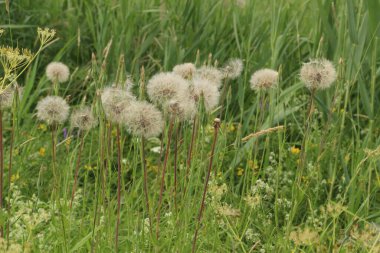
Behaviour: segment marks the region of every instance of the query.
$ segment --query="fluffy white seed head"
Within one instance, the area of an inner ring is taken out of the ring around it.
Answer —
[[[176,65],[173,69],[173,71],[174,73],[179,75],[183,78],[189,80],[191,80],[196,71],[196,68],[194,64],[192,63],[184,63],[182,64]]]
[[[64,64],[60,62],[51,62],[46,68],[46,75],[49,80],[53,82],[57,82],[61,83],[66,82],[69,78],[70,72],[68,67]]]
[[[187,92],[186,96],[179,96],[175,99],[170,100],[167,104],[167,110],[171,115],[175,116],[178,120],[183,121],[188,120],[194,117],[195,114],[197,109],[196,106],[195,101],[189,98]]]
[[[200,79],[204,79],[209,81],[209,83],[217,87],[218,89],[222,84],[223,74],[221,71],[214,67],[208,66],[203,66],[198,69],[195,75],[195,78]]]
[[[212,110],[218,105],[219,101],[220,93],[216,85],[210,84],[210,81],[209,81],[205,79],[194,79],[192,85],[189,90],[190,90],[190,97],[195,103],[199,103],[202,99],[203,96],[203,100],[206,112],[208,112]]]
[[[38,102],[36,109],[37,109],[37,118],[42,121],[45,121],[48,125],[57,124],[61,124],[65,122],[68,117],[69,113],[69,106],[65,100],[61,97],[57,96],[47,96]]]
[[[72,126],[81,130],[87,131],[91,129],[97,125],[97,120],[92,112],[90,107],[86,106],[84,106],[74,110],[71,115],[71,124]]]
[[[101,94],[101,100],[104,111],[106,116],[109,121],[116,123],[121,123],[121,118],[123,111],[127,109],[136,99],[132,94],[125,89],[120,88],[116,87],[108,87],[104,88]]]
[[[171,99],[177,96],[177,94],[182,93],[183,91],[188,89],[188,82],[183,78],[181,76],[174,73],[167,72],[163,72],[155,75],[150,79],[147,85],[147,91],[148,95],[152,102],[163,105],[164,104]]]
[[[251,87],[251,89],[258,91],[259,90],[265,90],[267,89],[276,87],[278,83],[278,72],[274,70],[270,69],[263,69],[256,71],[251,77],[250,81]]]
[[[231,79],[235,79],[239,77],[241,74],[243,70],[243,61],[240,59],[230,59],[227,63],[222,69],[223,74],[225,78]]]
[[[145,101],[137,101],[132,103],[128,110],[125,110],[123,114],[123,121],[125,125],[126,125],[128,129],[133,135],[140,136],[147,138],[158,136],[162,132],[163,126],[163,118],[161,112],[153,105]]]
[[[9,86],[4,89],[4,90],[0,92],[0,109],[5,109],[11,107],[13,103],[15,92],[17,88],[13,85],[9,85]]]
[[[325,59],[316,59],[304,64],[301,69],[300,74],[300,78],[307,88],[311,90],[322,89],[329,88],[336,79],[337,76],[336,71],[332,63]]]

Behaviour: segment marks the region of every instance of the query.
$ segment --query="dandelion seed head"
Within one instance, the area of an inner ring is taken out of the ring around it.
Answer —
[[[11,107],[13,103],[15,92],[16,90],[15,85],[8,85],[0,94],[0,107],[1,109],[5,109]]]
[[[52,62],[48,64],[46,68],[46,75],[48,79],[52,82],[57,82],[61,83],[66,82],[69,78],[70,72],[68,67],[64,64],[60,62]]]
[[[225,78],[231,79],[235,79],[239,77],[241,74],[243,70],[243,61],[240,59],[230,59],[227,63],[222,69],[222,72]]]
[[[187,97],[183,97],[175,99],[170,100],[167,104],[167,111],[178,119],[182,121],[192,119],[196,112],[196,108],[195,101],[188,98],[188,95]]]
[[[47,96],[38,102],[36,109],[37,109],[37,117],[39,120],[44,121],[48,124],[50,125],[55,124],[61,124],[65,122],[68,117],[69,113],[69,106],[65,100],[61,97],[57,96]]]
[[[208,66],[203,66],[198,69],[197,70],[195,76],[198,79],[204,79],[208,80],[210,84],[212,84],[218,88],[222,85],[223,74],[221,71],[214,67]]]
[[[101,100],[104,111],[107,118],[109,121],[117,123],[121,123],[121,117],[124,110],[129,107],[131,103],[135,101],[136,99],[131,93],[124,89],[116,87],[108,87],[103,89],[101,93]]]
[[[325,89],[329,88],[336,79],[337,76],[336,71],[332,63],[325,59],[314,59],[307,63],[304,63],[301,69],[300,74],[300,78],[307,88],[311,90],[318,89]]]
[[[159,135],[162,131],[163,127],[163,118],[161,112],[153,105],[145,101],[137,101],[132,103],[128,110],[123,113],[123,121],[124,123],[132,134],[138,136],[142,136],[146,138],[154,137]]]
[[[193,76],[196,71],[196,68],[194,64],[192,63],[185,63],[177,65],[173,68],[173,71],[174,73],[179,75],[183,78],[188,80],[192,79]]]
[[[186,80],[179,75],[172,73],[168,72],[164,72],[155,75],[150,79],[147,85],[147,92],[149,97],[154,103],[159,104],[164,104],[168,101],[173,98],[178,94],[183,92],[188,89],[188,84]]]
[[[205,79],[194,79],[189,93],[191,99],[198,103],[201,101],[201,100],[203,96],[203,100],[205,107],[205,111],[209,112],[215,108],[218,105],[219,101],[220,94],[218,89],[217,86],[210,84],[210,81]]]
[[[83,106],[73,111],[71,115],[71,124],[72,126],[81,130],[87,131],[96,126],[97,125],[97,121],[92,112],[90,107],[86,106]]]
[[[276,87],[278,82],[278,72],[274,70],[270,69],[263,69],[256,71],[251,77],[250,81],[251,87],[251,89],[258,91],[259,90],[265,90],[267,89]]]

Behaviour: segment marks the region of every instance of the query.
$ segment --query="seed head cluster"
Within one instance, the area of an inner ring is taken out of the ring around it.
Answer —
[[[61,97],[57,96],[47,96],[38,102],[36,109],[37,109],[37,118],[42,121],[44,121],[49,125],[57,124],[61,124],[65,122],[67,120],[69,113],[69,106],[65,100]]]
[[[71,119],[70,119],[72,127],[78,128],[80,130],[87,131],[91,129],[97,125],[97,120],[94,116],[92,112],[90,107],[86,106],[84,106],[74,110],[73,111],[71,115]]]
[[[257,71],[252,75],[250,80],[251,88],[252,89],[257,91],[262,90],[267,90],[267,89],[276,87],[276,86],[278,82],[278,72],[274,70],[270,69],[262,69]]]
[[[230,59],[227,63],[222,69],[222,73],[223,73],[225,78],[232,79],[237,79],[241,74],[243,70],[243,61],[240,59]]]
[[[46,75],[48,79],[52,82],[56,82],[61,83],[66,82],[69,78],[70,72],[68,67],[64,64],[60,62],[51,62],[46,68]]]
[[[123,122],[131,133],[137,136],[141,136],[145,138],[155,137],[159,135],[162,131],[163,125],[163,118],[161,112],[153,105],[145,101],[139,101],[132,103],[128,110],[123,111]]]
[[[300,79],[305,85],[308,89],[313,90],[325,89],[329,88],[336,79],[337,76],[336,71],[332,63],[325,59],[316,59],[306,63],[304,63],[300,71]]]
[[[218,105],[219,101],[220,93],[217,86],[213,85],[209,80],[203,79],[197,79],[193,80],[193,83],[190,89],[190,98],[194,100],[197,103],[203,101],[205,108],[206,111],[209,112],[214,109]]]
[[[188,84],[186,80],[177,74],[168,72],[163,72],[165,73],[160,73],[153,76],[149,81],[147,87],[147,92],[149,97],[153,102],[157,104],[162,105],[169,101],[169,100],[174,98],[180,93],[184,92],[188,88]]]
[[[117,123],[121,123],[122,114],[124,110],[127,110],[131,103],[135,101],[136,99],[131,93],[124,89],[116,87],[107,87],[102,91],[101,96],[101,100],[104,111],[107,118],[109,121]]]
[[[191,80],[196,71],[196,68],[194,64],[192,63],[185,63],[177,65],[173,68],[173,73],[180,75],[183,78],[189,80]]]
[[[204,79],[208,81],[209,81],[209,83],[217,87],[218,88],[222,85],[223,73],[218,69],[214,67],[208,66],[203,66],[199,68],[196,73],[195,76],[197,79]]]

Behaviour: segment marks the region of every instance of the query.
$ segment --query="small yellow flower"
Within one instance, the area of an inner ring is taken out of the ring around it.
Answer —
[[[228,128],[229,132],[234,132],[236,129],[234,125],[235,124],[230,124],[229,126],[229,130]]]
[[[256,159],[254,160],[248,160],[248,167],[253,170],[257,170],[259,168],[257,160]]]
[[[115,137],[117,134],[117,130],[118,129],[114,128],[111,133],[111,135]]]
[[[18,171],[17,173],[12,175],[11,178],[11,183],[13,183],[19,179],[20,177],[20,176]]]
[[[346,154],[346,156],[344,158],[345,163],[348,163],[350,159],[350,154]]]
[[[46,153],[46,149],[43,147],[42,146],[39,150],[39,155],[43,157],[44,157]]]
[[[237,170],[237,174],[238,176],[242,176],[244,173],[244,169],[239,167]]]
[[[67,138],[65,141],[66,146],[68,147],[71,143],[72,139],[71,138]]]
[[[344,109],[342,109],[341,108],[340,113],[344,113]]]
[[[39,130],[46,131],[47,130],[47,126],[44,124],[39,124],[38,127]]]
[[[84,166],[84,170],[89,171],[90,171],[94,170],[94,166],[93,168],[92,166],[88,164]]]
[[[298,148],[294,146],[293,145],[290,149],[290,152],[295,155],[298,155],[299,154],[301,150]]]

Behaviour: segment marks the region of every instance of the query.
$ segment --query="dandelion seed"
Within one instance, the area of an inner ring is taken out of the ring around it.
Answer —
[[[90,107],[84,106],[73,111],[71,117],[71,124],[72,126],[80,129],[81,130],[87,131],[96,126],[97,125],[97,121],[92,112]]]
[[[209,81],[204,79],[193,79],[193,84],[190,89],[190,98],[194,100],[197,103],[199,103],[203,96],[203,100],[205,107],[205,111],[209,112],[215,108],[218,105],[219,101],[220,94],[217,87],[213,85],[212,84],[211,86]]]
[[[173,72],[178,75],[179,75],[183,78],[189,80],[191,80],[196,71],[196,68],[194,64],[192,63],[184,63],[182,64],[177,65],[173,68]]]
[[[38,102],[36,109],[37,109],[37,118],[42,121],[44,121],[49,125],[56,124],[60,124],[66,121],[67,118],[69,114],[69,106],[66,101],[62,98],[58,96],[47,96]]]
[[[198,79],[204,79],[209,81],[209,83],[219,88],[222,84],[223,75],[221,71],[214,67],[208,66],[203,66],[200,68],[196,70],[195,77]]]
[[[240,59],[230,59],[227,63],[222,69],[222,72],[225,78],[231,79],[235,79],[239,77],[241,74],[243,70],[243,61]]]
[[[278,81],[278,72],[274,70],[270,69],[262,69],[255,72],[250,79],[251,89],[258,91],[260,90],[264,90],[275,87],[277,85]]]
[[[336,71],[332,63],[325,59],[316,59],[304,64],[301,69],[300,74],[300,78],[307,88],[311,90],[325,89],[329,88],[336,79],[337,76]]]
[[[159,104],[164,104],[177,96],[177,94],[187,91],[189,85],[186,80],[179,75],[173,73],[163,72],[165,73],[160,73],[153,76],[149,81],[147,87],[147,92],[149,97],[154,103]]]
[[[123,121],[128,128],[131,133],[138,136],[142,136],[146,138],[154,137],[159,135],[162,131],[163,125],[163,120],[161,112],[153,105],[145,101],[139,101],[133,103],[127,111],[123,113]]]
[[[68,67],[64,64],[60,62],[50,62],[46,68],[46,75],[49,80],[54,83],[56,82],[61,83],[66,82],[69,78],[70,72]]]
[[[107,118],[109,121],[117,123],[121,123],[121,119],[123,111],[131,105],[136,99],[131,93],[124,89],[119,88],[115,87],[107,87],[102,91],[101,95],[101,99],[104,111]]]

